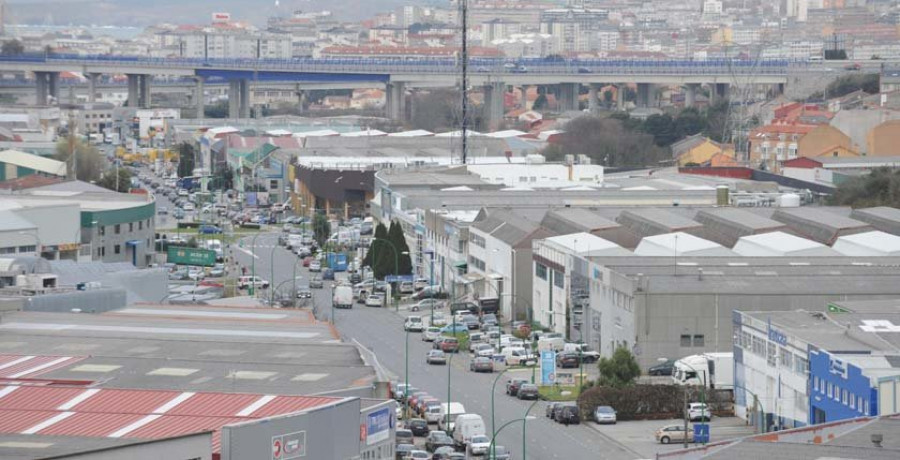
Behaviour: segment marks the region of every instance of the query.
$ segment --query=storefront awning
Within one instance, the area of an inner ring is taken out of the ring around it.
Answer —
[[[467,269],[467,265],[468,265],[466,261],[460,261],[453,264],[453,267],[459,269]]]

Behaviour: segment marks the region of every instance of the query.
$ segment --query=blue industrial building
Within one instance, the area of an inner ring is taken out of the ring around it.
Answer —
[[[888,300],[831,302],[824,311],[734,312],[735,342],[735,402],[737,414],[757,423],[764,423],[766,431],[844,420],[859,417],[900,413],[900,299]]]

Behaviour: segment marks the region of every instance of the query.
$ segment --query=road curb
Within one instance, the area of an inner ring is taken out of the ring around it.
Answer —
[[[582,424],[589,426],[593,431],[598,432],[598,435],[606,441],[624,451],[635,456],[636,459],[646,458],[647,456],[641,454],[622,443],[617,440],[609,435],[600,430],[598,425],[592,422],[586,422]]]

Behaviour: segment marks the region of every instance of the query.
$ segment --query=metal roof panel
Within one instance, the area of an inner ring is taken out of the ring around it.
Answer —
[[[108,389],[104,389],[85,401],[74,406],[71,410],[83,412],[109,412],[139,414],[148,414],[180,394],[176,391],[159,391]]]
[[[166,415],[197,416],[210,416],[229,417],[236,416],[241,410],[259,399],[260,395],[256,394],[237,394],[215,393],[197,393],[196,395],[168,411]]]
[[[80,436],[96,437],[107,436],[124,426],[126,426],[143,417],[143,415],[139,414],[107,413],[76,413],[76,414],[37,432],[36,434],[47,435]]]

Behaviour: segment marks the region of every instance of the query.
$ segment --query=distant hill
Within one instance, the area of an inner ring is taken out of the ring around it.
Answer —
[[[142,27],[163,22],[198,24],[209,23],[212,12],[230,12],[235,19],[248,21],[258,26],[264,25],[267,18],[277,14],[286,16],[295,10],[311,11],[330,10],[341,20],[354,21],[370,17],[377,13],[391,11],[403,5],[416,4],[432,4],[449,5],[449,0],[279,0],[280,6],[275,7],[275,0],[7,0],[9,15],[8,23],[64,25],[106,25]]]

